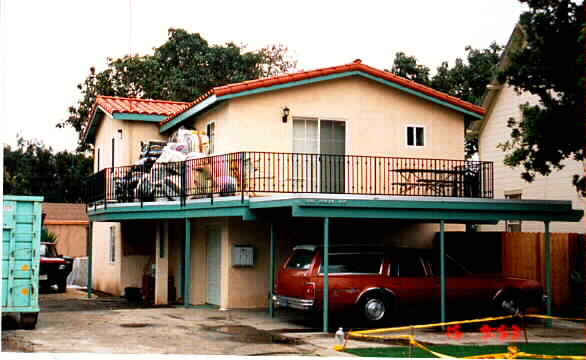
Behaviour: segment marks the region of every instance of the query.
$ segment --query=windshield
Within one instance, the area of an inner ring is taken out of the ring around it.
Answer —
[[[40,251],[40,255],[46,257],[57,257],[57,252],[55,246],[51,245],[43,244],[41,244]]]

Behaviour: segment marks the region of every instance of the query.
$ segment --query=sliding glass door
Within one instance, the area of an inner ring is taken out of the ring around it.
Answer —
[[[303,181],[305,191],[317,191],[325,193],[339,193],[344,192],[345,167],[344,163],[346,130],[344,121],[330,120],[324,120],[316,118],[293,118],[293,153],[316,154],[311,156],[296,155],[293,161],[294,168],[293,172],[297,177],[293,180],[298,183]]]

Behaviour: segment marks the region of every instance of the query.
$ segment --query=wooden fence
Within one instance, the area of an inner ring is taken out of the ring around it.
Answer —
[[[555,313],[560,314],[574,313],[577,307],[584,311],[584,287],[572,282],[571,277],[572,272],[584,267],[584,242],[583,235],[572,233],[551,233],[552,283],[552,299]],[[502,271],[503,275],[517,276],[537,280],[545,286],[546,280],[545,233],[505,232],[501,236],[502,246]]]

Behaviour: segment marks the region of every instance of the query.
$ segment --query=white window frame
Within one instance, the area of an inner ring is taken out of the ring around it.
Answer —
[[[206,125],[206,134],[208,137],[208,155],[213,155],[215,151],[216,139],[216,128],[215,130],[216,121],[212,120],[213,121],[209,121]],[[209,131],[207,130],[211,128],[214,131]],[[210,134],[212,135],[214,136],[210,136]]]
[[[411,148],[423,148],[425,147],[427,142],[426,135],[426,126],[424,125],[419,125],[409,124],[405,126],[405,143],[406,147]],[[423,145],[417,145],[417,142],[416,129],[419,128],[423,129]],[[409,145],[408,141],[410,128],[413,128],[414,133],[413,134],[414,145]]]
[[[293,136],[293,124],[295,120],[306,120],[317,121],[317,147],[316,154],[320,154],[321,150],[321,121],[335,121],[344,122],[345,132],[344,145],[344,155],[348,154],[349,125],[349,121],[344,118],[329,117],[307,116],[293,116],[291,123],[291,148],[293,153],[295,153],[294,144],[295,146],[295,140]]]
[[[116,226],[112,225],[109,229],[110,229],[109,240],[108,261],[109,264],[115,264],[116,262]]]
[[[508,232],[515,232],[511,230],[513,226],[518,226],[519,228],[519,232],[523,231],[522,230],[522,221],[520,220],[506,220],[505,223],[505,231]],[[505,192],[505,199],[510,200],[521,200],[522,198],[522,194],[519,190],[519,192]]]
[[[97,145],[95,149],[95,172],[99,172],[100,170],[101,162],[103,162],[103,154],[102,147],[101,145]]]

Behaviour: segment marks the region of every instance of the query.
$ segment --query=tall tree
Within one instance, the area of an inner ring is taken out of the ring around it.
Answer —
[[[465,46],[466,59],[456,58],[452,68],[446,60],[438,67],[435,74],[430,77],[430,71],[428,67],[418,63],[415,57],[409,56],[402,52],[397,52],[391,70],[386,70],[398,75],[475,104],[480,104],[487,85],[495,74],[496,69],[503,47],[494,42],[484,49],[476,49],[469,46]],[[465,151],[467,158],[477,152],[477,139],[466,137]]]
[[[402,52],[397,52],[392,66],[390,70],[385,69],[385,71],[388,71],[397,75],[408,79],[424,85],[430,85],[430,69],[426,66],[419,64],[417,58],[413,56],[409,56]]]
[[[529,6],[529,10],[521,15],[519,23],[519,35],[512,47],[510,54],[510,64],[498,76],[499,80],[514,86],[517,91],[526,91],[539,97],[539,104],[535,105],[526,104],[522,106],[522,118],[510,118],[511,140],[499,145],[506,153],[505,164],[512,167],[522,166],[523,170],[522,177],[527,181],[532,181],[537,174],[548,175],[554,169],[562,169],[564,159],[583,160],[586,143],[584,113],[585,106],[584,83],[585,68],[583,60],[584,50],[583,34],[584,30],[584,3],[579,4],[569,0],[519,0]],[[584,191],[584,176],[575,174],[574,183],[578,189]]]
[[[88,76],[78,87],[81,93],[81,97],[76,104],[69,107],[69,117],[56,126],[61,127],[72,127],[81,135],[97,95],[131,97],[183,101],[192,101],[213,87],[278,74],[295,68],[296,62],[289,57],[287,48],[282,45],[270,45],[258,51],[245,52],[245,46],[232,43],[221,45],[211,45],[197,33],[189,33],[181,29],[169,29],[168,40],[162,45],[155,48],[153,55],[135,56],[127,56],[116,59],[108,58],[107,68],[99,73],[92,67]],[[79,149],[84,149],[88,146],[80,142]]]
[[[49,202],[80,202],[82,198],[82,185],[87,177],[92,173],[93,160],[80,153],[72,153],[65,151],[54,153],[51,148],[36,140],[27,140],[18,138],[16,150],[5,144],[4,149],[3,188],[4,194],[32,195],[42,195]]]

